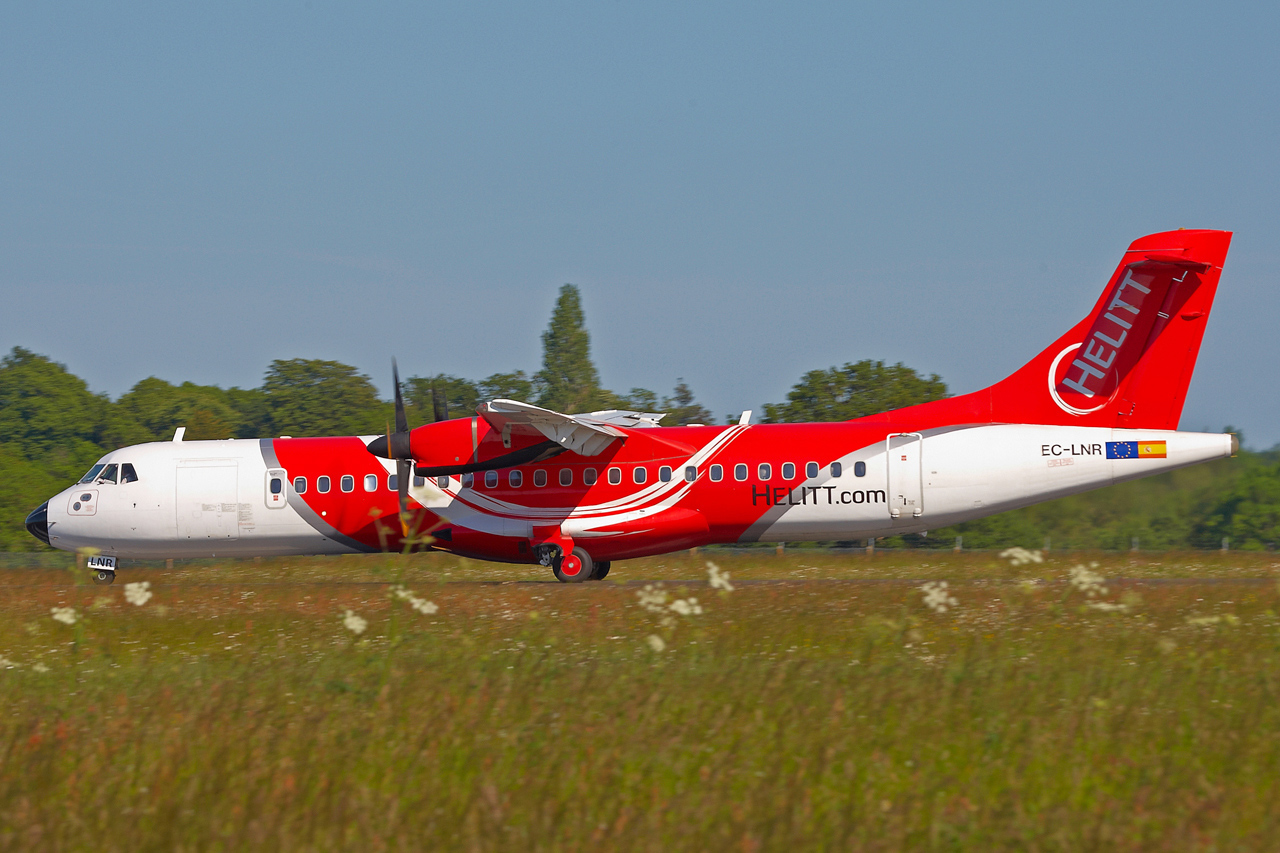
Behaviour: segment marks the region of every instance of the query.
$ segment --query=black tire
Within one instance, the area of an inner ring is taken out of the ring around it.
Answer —
[[[599,581],[604,579],[609,573],[611,566],[611,561],[597,561],[594,566],[594,570],[590,580],[594,580]]]
[[[113,583],[115,578],[115,572],[107,570],[95,570],[92,576],[94,583],[98,585],[109,585]]]
[[[553,572],[558,580],[563,583],[580,583],[589,580],[594,570],[594,564],[590,557],[585,550],[579,547],[575,547],[569,556],[562,555],[553,561]]]

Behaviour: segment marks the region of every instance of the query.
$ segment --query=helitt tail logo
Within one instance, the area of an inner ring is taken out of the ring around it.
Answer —
[[[1084,415],[1100,410],[1112,399],[1121,380],[1141,355],[1157,314],[1158,302],[1166,288],[1157,286],[1160,275],[1130,267],[1111,293],[1102,311],[1082,342],[1065,347],[1052,361],[1048,376],[1050,396],[1062,410],[1075,415]]]

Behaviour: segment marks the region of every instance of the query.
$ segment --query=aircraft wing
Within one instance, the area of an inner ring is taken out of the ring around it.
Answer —
[[[625,440],[627,433],[620,428],[645,428],[657,426],[663,414],[610,410],[577,415],[568,415],[514,400],[498,399],[480,405],[476,412],[501,433],[505,444],[509,445],[511,434],[539,434],[570,451],[586,456],[598,455],[614,440]]]

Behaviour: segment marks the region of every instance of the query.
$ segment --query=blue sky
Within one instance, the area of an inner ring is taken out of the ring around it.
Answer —
[[[680,376],[720,415],[780,400],[804,371],[868,357],[939,373],[959,393],[1002,379],[1086,313],[1130,240],[1174,227],[1226,228],[1236,233],[1182,422],[1183,429],[1240,427],[1253,448],[1279,443],[1280,192],[1280,9],[1272,5],[1148,4],[902,4],[598,3],[288,4],[8,4],[0,17],[0,347],[25,346],[64,362],[96,390],[118,395],[146,376],[255,387],[272,358],[330,358],[358,365],[387,393],[392,355],[405,375],[444,372],[470,377],[540,366],[540,336],[562,282],[581,287],[596,362],[608,388],[669,390]]]

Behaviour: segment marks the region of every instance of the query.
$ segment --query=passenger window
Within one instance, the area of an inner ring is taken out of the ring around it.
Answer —
[[[862,477],[866,475],[866,463],[862,461],[859,461],[854,463],[854,473],[855,477]]]
[[[819,465],[815,462],[810,462],[806,464],[805,474],[807,478],[812,479],[817,477],[819,473]]]
[[[331,480],[329,476],[318,476],[317,483],[317,489],[320,494],[327,494],[331,488]]]
[[[522,486],[523,475],[521,471],[517,470],[511,470],[509,473],[509,485],[513,488],[518,488]]]
[[[498,474],[496,470],[485,471],[484,482],[486,488],[496,488],[498,484]]]
[[[659,480],[662,482],[669,482],[672,478],[672,468],[668,466],[661,466],[659,470]]]
[[[723,469],[721,465],[717,464],[713,464],[710,468],[709,473],[710,479],[714,482],[718,482],[722,480],[723,474]]]
[[[295,493],[301,495],[306,493],[307,489],[307,481],[305,477],[296,477],[294,480],[293,485]]]
[[[734,472],[735,480],[741,482],[746,480],[748,476],[748,465],[741,463],[735,465]]]
[[[125,463],[121,465],[120,478],[120,483],[126,483],[137,482],[138,478],[133,465],[129,463]]]
[[[598,477],[596,469],[592,468],[588,468],[584,470],[584,484],[588,486],[592,486],[596,484]]]
[[[398,491],[398,475],[394,474],[390,474],[387,478],[387,489],[390,491]]]
[[[762,480],[767,480],[771,479],[772,473],[772,469],[770,463],[761,463],[758,467],[758,478]]]
[[[697,470],[696,466],[686,466],[684,470],[684,477],[687,482],[695,482],[697,475]]]
[[[643,467],[637,467],[633,469],[633,480],[635,484],[644,484],[647,480],[647,469]]]
[[[461,488],[474,488],[474,473],[464,473],[461,478]]]
[[[108,464],[97,478],[98,482],[116,484],[118,475],[118,464]]]
[[[547,471],[544,469],[535,469],[533,480],[535,487],[545,487],[547,484]]]
[[[831,477],[837,478],[842,476],[842,463],[838,462],[833,462],[830,467]]]
[[[572,469],[560,469],[558,477],[559,477],[559,484],[566,487],[572,485],[573,477]]]
[[[790,480],[795,478],[795,471],[796,471],[794,463],[787,462],[782,465],[781,473],[784,480]]]
[[[621,482],[621,472],[620,468],[614,467],[608,468],[607,475],[608,481],[610,485],[619,485]]]
[[[412,483],[413,487],[418,488],[424,487],[426,483],[426,477],[414,475],[412,479]]]
[[[354,477],[351,475],[343,475],[340,480],[340,487],[342,492],[346,493],[350,493],[354,491]]]
[[[442,490],[448,489],[450,485],[450,478],[446,475],[441,475],[436,477],[436,483],[438,488]],[[425,481],[421,485],[425,485]]]
[[[366,474],[363,479],[363,487],[365,492],[375,492],[378,487],[378,477],[374,474]]]
[[[283,490],[283,482],[281,478],[273,477],[270,481],[269,487],[271,495],[279,495]]]
[[[103,463],[96,463],[89,471],[79,482],[79,484],[87,484],[93,482],[105,466]]]

